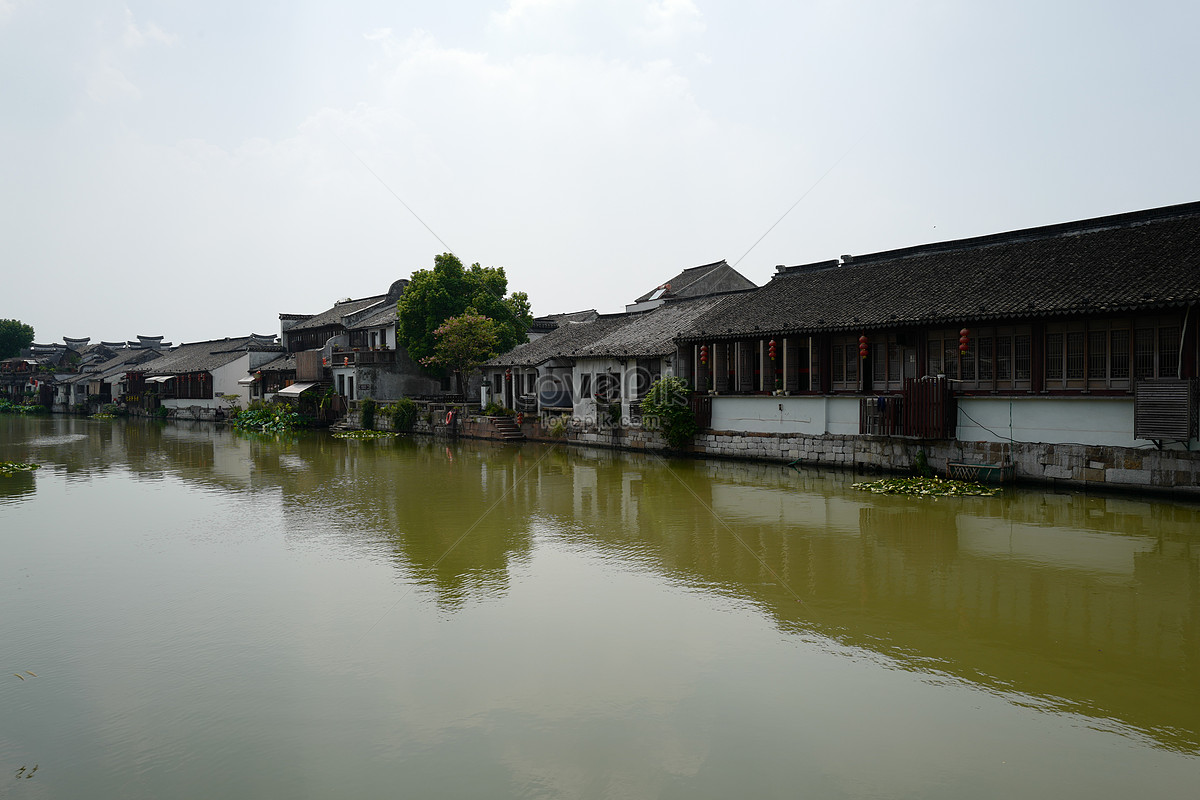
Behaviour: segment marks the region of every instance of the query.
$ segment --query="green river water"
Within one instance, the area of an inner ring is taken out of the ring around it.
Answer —
[[[1153,499],[1014,490],[995,498],[889,498],[852,490],[853,475],[557,447],[407,439],[344,442],[319,433],[279,438],[244,437],[214,426],[0,416],[0,460],[40,462],[42,469],[0,480],[0,798],[1186,798],[1200,794],[1200,509]]]

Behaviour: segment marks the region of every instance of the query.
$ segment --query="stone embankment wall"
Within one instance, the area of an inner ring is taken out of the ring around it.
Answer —
[[[1168,492],[1200,498],[1200,451],[1193,451],[1070,444],[972,442],[855,435],[814,435],[728,431],[707,431],[697,435],[687,455],[779,462],[871,472],[911,472],[922,450],[933,471],[944,476],[948,463],[992,464],[1013,463],[1017,481],[1085,489],[1098,488]],[[632,450],[666,452],[666,444],[658,433],[637,428],[599,429],[592,427],[568,427],[563,437],[553,437],[542,421],[534,418],[520,426],[527,440]],[[486,418],[479,417],[458,421],[459,437],[500,440],[500,431]],[[450,435],[440,415],[418,417],[414,432],[437,435]],[[387,418],[377,419],[379,429],[389,429]],[[357,427],[357,415],[351,415],[350,427]]]
[[[1018,481],[1068,485],[1077,488],[1111,488],[1161,490],[1200,495],[1200,452],[1070,444],[971,442],[952,440],[922,440],[893,437],[824,435],[816,436],[709,431],[698,436],[693,450],[708,455],[794,462],[811,466],[830,466],[849,469],[909,472],[923,450],[930,466],[940,474],[945,474],[948,463],[992,464],[1013,463]]]

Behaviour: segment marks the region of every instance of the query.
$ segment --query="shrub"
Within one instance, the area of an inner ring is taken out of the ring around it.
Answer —
[[[676,449],[680,449],[690,442],[698,429],[688,401],[690,391],[687,382],[681,378],[668,376],[655,381],[642,402],[643,418],[653,422],[662,432],[669,446]]]
[[[567,430],[566,420],[563,417],[559,416],[554,418],[549,422],[548,433],[553,438],[561,438],[565,437]]]
[[[509,416],[515,414],[514,410],[501,405],[494,400],[492,400],[482,409],[481,413],[485,416],[493,417],[496,416]]]
[[[621,414],[622,408],[620,402],[614,402],[606,405],[602,405],[598,406],[598,417],[600,413],[599,409],[603,409],[607,415],[609,424],[614,427],[619,425],[621,421]]]
[[[411,431],[416,419],[418,411],[417,403],[409,398],[401,398],[395,403],[387,407],[385,411],[390,417],[393,431],[404,432]]]
[[[363,430],[372,430],[375,425],[375,418],[377,406],[376,401],[371,398],[366,398],[361,401],[359,405],[360,409],[360,423]]]

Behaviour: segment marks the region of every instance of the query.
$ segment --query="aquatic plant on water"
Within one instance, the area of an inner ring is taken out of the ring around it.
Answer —
[[[232,417],[232,425],[237,431],[250,432],[281,433],[309,427],[311,423],[310,419],[283,405],[275,405],[241,411]]]
[[[31,414],[41,414],[48,413],[48,409],[45,406],[37,404],[22,404],[14,403],[5,398],[0,398],[0,413]]]
[[[38,464],[16,462],[0,461],[0,476],[6,477],[10,477],[18,472],[28,472],[41,468]]]
[[[359,430],[357,431],[346,431],[333,434],[333,438],[346,439],[368,440],[377,439],[394,438],[399,435],[393,432],[370,430]]]
[[[852,488],[879,494],[919,496],[924,497],[961,496],[995,496],[1001,493],[1000,488],[983,486],[979,484],[934,477],[915,477],[911,478],[893,478],[853,484]]]

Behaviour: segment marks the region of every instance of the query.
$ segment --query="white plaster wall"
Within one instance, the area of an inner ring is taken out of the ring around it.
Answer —
[[[248,352],[235,360],[213,371],[214,407],[229,407],[220,399],[220,395],[237,395],[239,399],[239,404],[244,408],[250,404],[250,386],[237,384],[239,380],[248,376],[250,369],[251,353]]]
[[[860,419],[860,398],[855,396],[848,397],[834,396],[827,398],[826,425],[828,433],[838,435],[859,435]]]
[[[964,397],[958,400],[957,440],[1002,442],[1010,440],[1036,443],[1104,445],[1134,447],[1150,443],[1133,439],[1134,403],[1133,398],[1043,397],[986,398]]]
[[[237,395],[240,399],[240,405],[244,408],[250,403],[250,387],[237,384],[238,379],[246,377],[249,371],[249,352],[227,364],[212,371],[213,381],[213,399],[163,399],[162,406],[173,409],[199,407],[209,409],[223,408],[228,410],[229,406],[220,395]]]
[[[720,396],[712,397],[712,417],[711,428],[715,430],[775,433],[800,433],[812,435],[820,435],[826,432],[826,397],[750,396]]]
[[[356,377],[357,372],[355,365],[334,367],[331,372],[334,391],[338,390],[339,385],[345,386],[347,395],[349,394],[351,379]],[[348,400],[352,400],[357,399],[357,381],[355,381],[355,397],[346,396]],[[343,376],[343,382],[340,384],[338,378],[339,375]]]
[[[810,435],[837,434],[858,434],[859,401],[857,397],[789,396],[721,396],[713,397],[712,429],[719,430],[770,433],[794,433]]]

